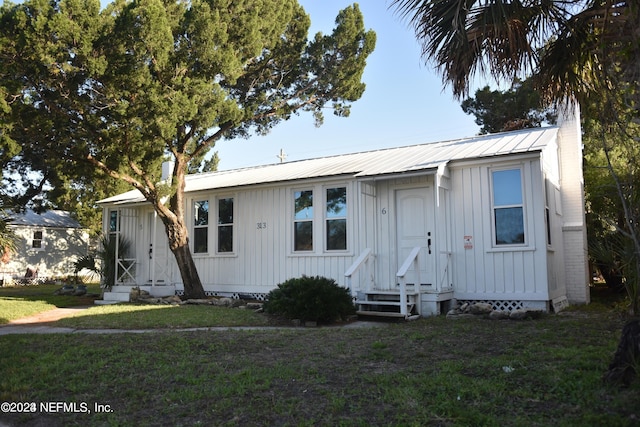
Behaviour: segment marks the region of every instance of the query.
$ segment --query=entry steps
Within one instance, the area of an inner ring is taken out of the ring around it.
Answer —
[[[420,296],[420,292],[407,291],[406,300],[404,303],[407,307],[407,316],[401,313],[402,302],[400,298],[400,292],[391,290],[371,290],[373,291],[359,292],[356,302],[358,316],[394,318],[404,318],[407,320],[413,320],[420,317],[418,310],[418,303]]]

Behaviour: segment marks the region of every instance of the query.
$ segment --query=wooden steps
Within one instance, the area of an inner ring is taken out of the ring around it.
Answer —
[[[408,291],[405,303],[407,308],[406,315],[401,312],[402,304],[399,291],[383,290],[374,290],[365,292],[359,293],[358,298],[355,302],[358,308],[356,313],[360,316],[370,317],[393,318],[412,320],[420,317],[418,309],[418,304],[420,296],[419,292]]]

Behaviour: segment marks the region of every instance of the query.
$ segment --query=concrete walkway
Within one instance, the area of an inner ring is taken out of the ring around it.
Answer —
[[[0,335],[25,334],[46,334],[63,333],[106,334],[129,333],[146,333],[208,331],[253,330],[298,329],[303,330],[309,328],[298,327],[257,326],[237,327],[203,327],[171,329],[83,329],[64,327],[57,327],[52,325],[55,321],[74,314],[90,307],[74,307],[70,308],[58,308],[27,317],[11,321],[8,324],[0,325]],[[354,321],[338,327],[343,328],[354,328],[378,326],[386,325],[384,322],[360,321]]]

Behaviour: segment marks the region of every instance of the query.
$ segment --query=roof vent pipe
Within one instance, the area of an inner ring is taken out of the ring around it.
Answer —
[[[175,165],[175,161],[166,161],[162,163],[162,172],[161,179],[164,183],[165,181],[171,184],[171,181]]]

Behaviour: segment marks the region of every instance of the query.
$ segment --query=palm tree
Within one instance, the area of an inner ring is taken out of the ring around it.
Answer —
[[[533,76],[535,84],[548,101],[563,101],[571,96],[580,101],[606,88],[611,88],[611,79],[619,76],[619,62],[633,58],[623,79],[628,82],[637,81],[639,51],[638,40],[639,8],[635,1],[622,0],[393,0],[392,5],[415,29],[417,38],[421,42],[423,57],[433,62],[442,74],[444,83],[451,86],[456,98],[468,96],[470,83],[476,74],[492,77],[498,81],[506,81]]]

